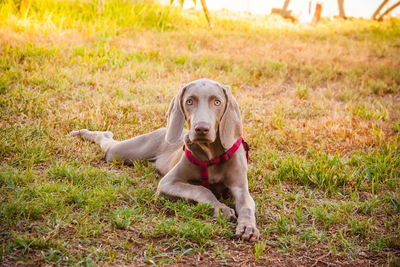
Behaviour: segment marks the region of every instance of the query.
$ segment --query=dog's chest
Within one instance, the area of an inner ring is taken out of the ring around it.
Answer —
[[[223,183],[225,176],[225,174],[222,167],[219,165],[212,165],[214,166],[209,166],[208,169],[209,182],[210,184],[219,183]]]

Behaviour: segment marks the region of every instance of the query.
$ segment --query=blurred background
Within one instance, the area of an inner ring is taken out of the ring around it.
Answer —
[[[224,9],[235,12],[248,12],[256,14],[270,14],[272,9],[275,8],[282,7],[285,1],[283,0],[214,0],[212,1],[206,1],[207,5],[210,10],[220,10]],[[370,18],[379,5],[384,1],[380,0],[344,0],[344,9],[347,16],[352,17]],[[299,17],[305,16],[308,12],[310,0],[292,0],[289,4],[288,9],[293,11],[293,14]],[[338,16],[339,12],[337,0],[322,0],[317,2],[323,4],[322,15],[324,17],[329,17]],[[186,9],[194,8],[201,9],[201,2],[197,0],[196,4],[190,0],[185,0],[183,7]],[[392,15],[397,17],[400,13],[400,8],[393,10]],[[158,2],[164,4],[170,4],[171,0],[155,0]],[[391,6],[397,2],[396,0],[391,0],[386,3],[387,6]],[[318,1],[311,1],[312,2],[316,2]]]

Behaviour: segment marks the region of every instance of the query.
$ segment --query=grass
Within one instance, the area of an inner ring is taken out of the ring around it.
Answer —
[[[400,147],[398,142],[400,125],[400,20],[392,19],[380,23],[366,20],[326,20],[314,27],[289,22],[273,16],[250,16],[224,12],[213,13],[215,28],[210,32],[201,13],[162,6],[150,2],[108,1],[101,14],[95,1],[34,1],[1,1],[0,9],[0,262],[9,266],[21,261],[31,265],[48,264],[68,265],[143,264],[159,265],[174,264],[224,265],[235,264],[288,265],[338,264],[351,265],[399,265],[400,230]],[[124,139],[166,126],[165,113],[172,98],[181,84],[203,76],[230,85],[240,105],[244,123],[244,137],[250,144],[249,188],[257,207],[257,223],[262,237],[258,243],[250,244],[234,238],[235,224],[222,218],[213,219],[210,206],[156,198],[155,191],[160,175],[147,161],[139,162],[132,166],[124,166],[121,162],[105,163],[103,154],[97,146],[66,136],[69,131],[81,128],[112,131],[117,139]]]

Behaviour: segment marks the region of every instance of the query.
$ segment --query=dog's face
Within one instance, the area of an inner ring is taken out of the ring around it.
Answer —
[[[194,84],[186,89],[182,97],[182,107],[184,114],[189,126],[189,138],[191,142],[198,143],[211,143],[215,141],[218,131],[219,123],[226,108],[227,101],[223,90],[217,85],[204,80]]]
[[[242,133],[242,126],[239,108],[234,97],[232,95],[229,87],[221,85],[220,83],[206,79],[200,79],[183,86],[177,96],[172,100],[167,114],[168,120],[166,139],[169,143],[176,142],[181,136],[186,119],[189,125],[189,138],[191,142],[198,143],[213,143],[219,136],[222,146],[226,149],[230,148],[236,140]]]

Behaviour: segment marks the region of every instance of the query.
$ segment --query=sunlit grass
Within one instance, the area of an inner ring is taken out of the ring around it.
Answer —
[[[80,29],[87,33],[92,33],[97,31],[108,32],[110,33],[116,30],[123,31],[127,27],[137,29],[148,28],[163,31],[176,27],[176,23],[184,21],[179,11],[173,7],[165,7],[155,4],[146,3],[138,1],[134,3],[127,1],[105,1],[103,10],[99,10],[98,1],[56,1],[46,0],[24,1],[13,1],[3,1],[0,5],[0,17],[5,25],[13,27],[15,31],[39,31],[43,32],[56,31],[60,32],[72,28]]]
[[[27,5],[20,7],[18,1],[1,1],[0,6],[0,228],[1,235],[0,259],[7,264],[23,261],[33,264],[125,264],[148,263],[245,264],[255,262],[263,265],[296,261],[304,265],[312,265],[320,256],[323,261],[357,265],[361,263],[388,264],[397,262],[400,210],[399,180],[400,150],[398,140],[400,126],[400,57],[400,22],[394,19],[379,23],[366,20],[324,21],[315,27],[288,22],[274,16],[251,16],[221,12],[212,13],[215,29],[209,30],[202,13],[144,2],[108,1],[101,13],[96,1],[44,1],[26,1]],[[244,123],[244,137],[252,146],[248,185],[257,205],[257,222],[263,238],[255,245],[233,239],[234,224],[222,218],[212,219],[209,206],[156,198],[155,191],[160,176],[148,162],[140,162],[130,167],[117,162],[105,164],[104,155],[97,146],[65,136],[70,130],[82,128],[112,131],[117,139],[124,139],[165,126],[165,111],[180,85],[201,77],[208,77],[229,85],[240,105]]]

